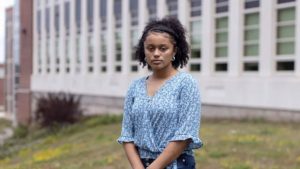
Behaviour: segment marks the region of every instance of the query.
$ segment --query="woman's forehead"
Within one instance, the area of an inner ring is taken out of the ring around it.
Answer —
[[[144,43],[155,42],[171,43],[173,43],[173,39],[172,38],[168,33],[162,32],[149,32],[147,35]]]

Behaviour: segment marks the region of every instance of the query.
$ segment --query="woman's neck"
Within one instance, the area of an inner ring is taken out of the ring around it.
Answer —
[[[172,67],[172,68],[165,70],[153,70],[152,78],[157,79],[167,79],[172,76],[176,74],[178,71],[179,70],[177,70]]]

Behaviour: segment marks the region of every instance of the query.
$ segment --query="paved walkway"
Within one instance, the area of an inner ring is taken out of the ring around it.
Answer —
[[[13,129],[11,128],[6,128],[3,130],[4,131],[0,133],[0,146],[2,146],[3,145],[5,140],[13,136]]]

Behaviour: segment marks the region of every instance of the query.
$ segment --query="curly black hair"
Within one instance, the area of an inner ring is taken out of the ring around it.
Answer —
[[[173,17],[166,17],[159,20],[154,20],[149,22],[144,29],[143,33],[136,47],[136,49],[135,56],[143,67],[147,65],[147,63],[145,60],[144,42],[150,31],[151,32],[161,32],[169,34],[174,42],[174,43],[176,50],[175,59],[176,60],[172,61],[172,65],[176,70],[179,66],[181,68],[187,64],[189,57],[189,47],[188,43],[186,39],[185,30],[183,26],[177,18]],[[148,69],[152,70],[151,69],[151,68],[148,64]]]

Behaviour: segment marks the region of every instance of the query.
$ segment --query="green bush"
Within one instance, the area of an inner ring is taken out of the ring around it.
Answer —
[[[42,127],[46,127],[55,128],[59,126],[61,126],[65,124],[70,124],[74,123],[78,121],[82,115],[82,110],[80,106],[81,98],[72,94],[60,93],[49,93],[45,96],[39,97],[37,100],[37,108],[35,112],[37,119],[38,123],[40,123]]]
[[[28,134],[29,132],[28,127],[27,127],[23,125],[19,125],[18,127],[14,129],[14,133],[13,137],[15,138],[19,138],[17,139],[21,138],[25,138]]]

